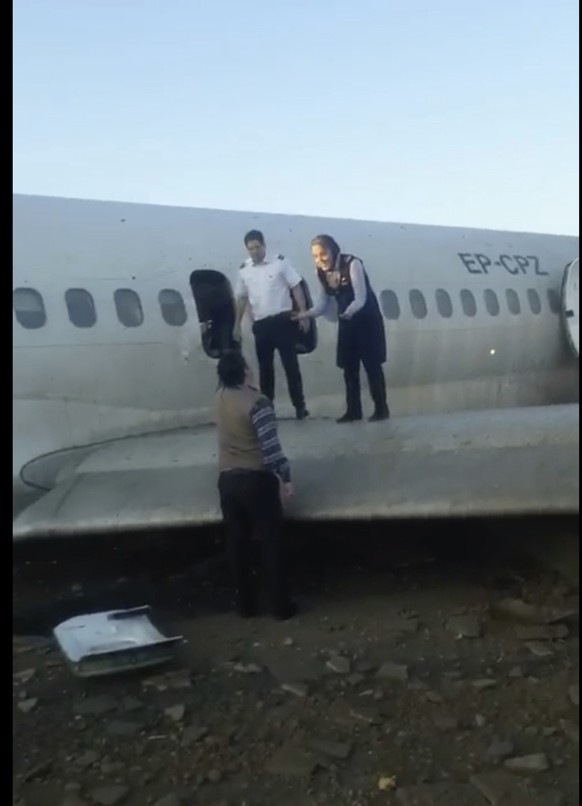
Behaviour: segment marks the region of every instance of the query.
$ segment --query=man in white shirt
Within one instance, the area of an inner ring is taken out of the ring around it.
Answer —
[[[273,402],[275,392],[274,353],[278,350],[286,376],[289,393],[297,418],[301,420],[308,416],[305,404],[301,374],[296,350],[297,324],[291,320],[294,300],[300,313],[306,311],[306,301],[301,284],[302,278],[284,256],[267,254],[264,236],[259,230],[252,230],[245,235],[244,242],[250,257],[241,265],[236,293],[236,316],[234,335],[236,341],[241,342],[241,321],[248,306],[252,317],[261,392]],[[310,325],[302,321],[300,325],[305,332]]]

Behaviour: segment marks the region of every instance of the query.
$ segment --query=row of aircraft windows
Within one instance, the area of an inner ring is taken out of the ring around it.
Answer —
[[[13,291],[13,305],[17,320],[26,329],[37,329],[45,326],[47,318],[43,298],[35,289],[20,288]],[[93,296],[84,289],[68,289],[65,294],[65,299],[68,315],[72,324],[79,328],[91,328],[97,323],[97,312]],[[119,289],[114,292],[114,302],[118,319],[126,327],[138,327],[145,321],[141,301],[137,293],[130,289]],[[187,320],[187,313],[183,298],[179,292],[171,289],[165,289],[159,292],[158,299],[163,320],[169,325],[179,327],[184,325]]]
[[[394,291],[386,290],[381,292],[380,299],[383,312],[386,318],[390,320],[398,320],[401,315],[401,307],[398,297]],[[412,289],[409,293],[409,302],[412,315],[418,319],[424,319],[428,314],[428,305],[424,294],[419,289]],[[436,289],[435,298],[437,310],[440,316],[444,318],[452,318],[454,310],[453,302],[449,293],[443,289]],[[477,316],[478,308],[477,300],[473,292],[464,288],[460,293],[460,301],[463,314],[468,317]],[[494,317],[499,315],[501,311],[501,305],[497,293],[490,289],[484,289],[483,300],[487,314]],[[519,315],[522,311],[522,305],[518,293],[512,289],[506,289],[505,296],[508,311],[513,315]],[[538,290],[529,288],[527,292],[527,301],[531,312],[536,315],[542,312],[542,303]],[[547,293],[549,309],[554,313],[559,313],[561,309],[559,295],[552,289],[548,289]]]
[[[44,327],[47,318],[43,298],[35,289],[20,288],[13,291],[13,305],[17,320],[25,329],[37,329]],[[97,311],[92,295],[84,289],[68,289],[64,295],[70,322],[78,328],[91,328],[97,323]],[[138,294],[130,289],[119,289],[114,292],[114,302],[118,319],[126,327],[139,327],[144,321],[143,308]],[[187,320],[187,313],[183,298],[179,292],[171,289],[159,291],[158,300],[163,319],[169,326],[182,327]],[[401,315],[401,306],[397,294],[390,290],[383,290],[380,295],[382,310],[387,320],[398,320]],[[428,306],[424,293],[417,289],[412,289],[408,294],[411,313],[416,319],[424,319],[428,314]],[[437,311],[442,318],[453,317],[454,307],[450,294],[445,289],[436,289],[435,296]],[[472,291],[463,288],[460,293],[460,301],[463,314],[468,317],[475,317],[478,311],[478,303]],[[494,317],[499,315],[501,308],[499,299],[495,291],[486,288],[483,295],[486,313]],[[522,312],[520,297],[515,290],[507,288],[505,295],[508,311],[515,316]],[[536,315],[542,312],[542,302],[537,290],[529,288],[527,292],[527,301],[531,312]],[[560,313],[560,298],[552,288],[547,291],[549,308],[554,313]]]

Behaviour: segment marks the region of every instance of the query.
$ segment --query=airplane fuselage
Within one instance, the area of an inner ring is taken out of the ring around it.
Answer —
[[[578,238],[573,237],[163,207],[145,205],[14,196],[14,286],[25,317],[13,315],[14,484],[20,490],[22,468],[42,487],[51,487],[69,450],[106,441],[209,422],[216,383],[216,360],[206,353],[191,283],[194,272],[217,272],[233,287],[245,253],[242,239],[248,228],[263,230],[271,250],[285,254],[303,276],[314,298],[318,284],[308,249],[312,236],[324,231],[336,237],[343,249],[362,258],[384,313],[389,353],[386,369],[391,409],[396,416],[579,402],[578,360],[569,343],[561,293],[565,267],[578,256]],[[343,393],[341,374],[335,365],[336,323],[320,319],[317,323],[317,347],[300,359],[308,405],[313,417],[341,414]],[[71,293],[95,314],[80,327],[71,321]],[[290,410],[283,373],[277,372],[277,407],[280,415]],[[243,329],[243,349],[254,360],[254,341],[247,323]],[[186,318],[162,310],[161,299],[179,310],[181,297]]]

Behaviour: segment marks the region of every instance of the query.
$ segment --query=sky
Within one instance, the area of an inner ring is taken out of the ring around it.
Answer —
[[[557,233],[579,235],[579,11],[575,0],[189,0],[14,0],[14,73],[13,192],[187,206]]]

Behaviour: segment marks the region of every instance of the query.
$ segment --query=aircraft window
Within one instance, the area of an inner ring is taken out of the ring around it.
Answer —
[[[532,312],[537,315],[541,312],[541,301],[538,292],[534,289],[528,289],[527,293],[529,305]]]
[[[395,320],[399,319],[401,313],[398,298],[395,292],[390,290],[383,290],[380,295],[381,307],[386,318],[390,320]]]
[[[463,311],[465,315],[469,317],[473,317],[476,315],[477,311],[476,301],[473,294],[470,290],[464,289],[460,293],[460,297]]]
[[[436,294],[437,309],[438,309],[440,315],[445,318],[451,318],[453,314],[453,308],[451,299],[447,291],[442,289],[437,289]]]
[[[412,289],[409,294],[411,309],[414,316],[419,319],[424,319],[427,315],[427,305],[423,293],[416,289]]]
[[[17,320],[21,326],[27,329],[38,329],[43,327],[46,323],[46,312],[42,296],[36,290],[28,288],[20,288],[13,291],[13,307]]]
[[[114,298],[118,319],[126,327],[139,327],[143,322],[144,316],[139,296],[132,289],[117,289],[114,294]]]
[[[158,298],[163,319],[168,325],[180,327],[184,325],[187,319],[187,314],[183,298],[179,292],[171,289],[165,289],[159,292]]]
[[[516,291],[512,289],[506,289],[506,297],[508,309],[511,314],[515,315],[519,315],[521,311],[520,299]]]
[[[550,309],[552,313],[557,314],[561,313],[561,309],[560,298],[557,292],[553,289],[548,289],[547,295]]]
[[[489,288],[484,291],[484,296],[486,308],[488,313],[492,316],[497,316],[500,311],[500,307],[498,298],[495,292]]]
[[[69,318],[73,325],[80,328],[89,328],[95,325],[97,318],[95,305],[92,295],[87,291],[83,289],[68,289],[65,294],[65,299]]]

